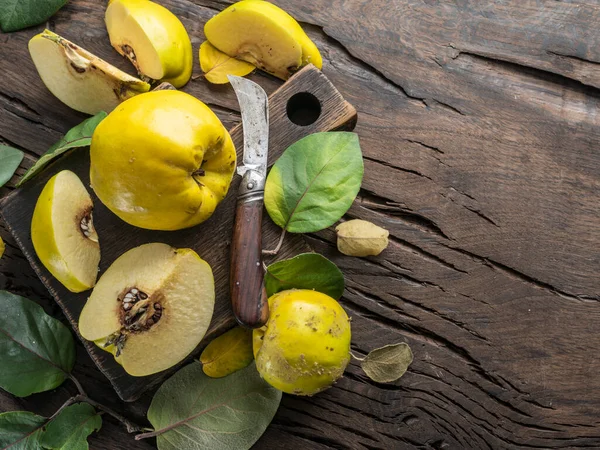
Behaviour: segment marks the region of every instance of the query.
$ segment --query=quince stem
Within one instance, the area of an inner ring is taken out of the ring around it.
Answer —
[[[286,234],[286,230],[284,228],[279,239],[277,246],[272,250],[262,250],[262,254],[265,255],[274,256],[278,254],[282,247],[283,242]]]

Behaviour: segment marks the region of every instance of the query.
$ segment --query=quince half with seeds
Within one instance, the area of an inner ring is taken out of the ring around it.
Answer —
[[[90,196],[80,179],[72,171],[64,170],[52,177],[44,187],[36,203],[31,224],[31,236],[34,248],[40,260],[53,276],[72,292],[82,292],[93,287],[97,278],[100,255],[98,236],[94,228],[92,216],[93,204]]]
[[[101,277],[84,307],[79,319],[79,331],[83,337],[94,342],[101,348],[112,353],[128,374],[135,376],[144,376],[162,371],[180,362],[193,351],[205,335],[212,318],[215,296],[214,280],[211,267],[191,249],[176,249],[161,243],[150,243],[130,250],[119,257]]]
[[[42,80],[51,93],[68,106],[78,111],[90,114],[95,114],[101,111],[111,112],[120,102],[138,94],[149,91],[149,84],[127,74],[66,39],[48,30],[46,30],[30,39],[28,46],[31,57]]]
[[[205,104],[188,94],[175,90],[152,91],[133,98],[123,103],[103,120],[94,131],[90,150],[91,162],[90,176],[92,187],[102,202],[114,213],[127,223],[143,228],[157,230],[176,230],[197,225],[210,217],[219,203],[227,194],[236,164],[236,153],[231,137],[218,118]]]
[[[272,3],[261,0],[243,0],[230,6],[209,20],[205,25],[204,31],[208,41],[221,51],[232,57],[246,61],[265,71],[285,80],[301,67],[311,63],[320,69],[322,65],[322,58],[318,49],[294,18]]]
[[[106,11],[105,20],[111,44],[120,54],[128,58],[134,65],[140,74],[152,80],[159,80],[170,83],[177,88],[181,87],[187,83],[191,77],[193,62],[192,46],[188,33],[179,19],[165,7],[148,0],[112,0]]]

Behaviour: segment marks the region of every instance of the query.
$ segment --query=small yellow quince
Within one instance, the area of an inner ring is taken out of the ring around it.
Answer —
[[[269,298],[270,318],[265,326],[253,331],[253,347],[257,369],[266,382],[283,392],[299,395],[313,395],[326,389],[341,377],[350,359],[350,348],[351,332],[349,319],[345,311],[337,301],[322,293],[310,290],[288,290],[276,294]]]
[[[131,225],[154,230],[176,230],[197,225],[210,217],[218,204],[227,193],[236,166],[236,153],[231,137],[218,118],[205,104],[188,94],[174,90],[164,90],[141,94],[122,103],[100,123],[93,134],[90,152],[91,158],[90,178],[92,187],[100,199],[112,212]]]
[[[0,236],[0,259],[3,255],[5,250],[5,245],[3,240]]]
[[[148,0],[111,0],[106,11],[105,20],[112,46],[122,55],[127,57],[134,65],[140,74],[152,79],[168,82],[178,88],[186,84],[191,77],[193,61],[192,45],[188,33],[179,19],[165,7]]]
[[[243,0],[230,6],[209,20],[205,25],[204,31],[208,41],[221,51],[232,57],[246,61],[265,71],[285,80],[302,66],[312,63],[318,68],[322,68],[322,58],[318,49],[294,18],[280,8],[273,4],[262,0]]]

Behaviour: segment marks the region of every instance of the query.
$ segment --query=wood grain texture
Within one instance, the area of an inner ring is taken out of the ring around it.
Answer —
[[[230,292],[233,314],[240,325],[249,328],[259,328],[267,322],[269,315],[269,310],[264,282],[264,270],[262,264],[262,227],[264,203],[262,199],[249,202],[241,198],[237,202],[230,255]]]
[[[229,293],[229,249],[232,236],[238,186],[241,178],[237,177],[233,180],[230,192],[210,219],[200,226],[174,232],[158,232],[136,228],[125,223],[107,209],[92,192],[94,211],[94,226],[99,236],[102,258],[100,265],[100,276],[123,252],[140,245],[152,242],[164,242],[176,248],[192,248],[211,265],[215,279],[216,298],[214,315],[206,336],[192,356],[196,355],[210,340],[233,326],[235,322],[231,312],[231,301]],[[46,270],[35,254],[30,236],[30,224],[37,199],[48,179],[62,170],[70,170],[78,175],[85,186],[89,186],[89,150],[74,152],[55,161],[34,180],[14,191],[0,201],[0,215],[15,240],[44,284],[59,304],[74,330],[82,340],[93,359],[108,378],[121,398],[126,401],[134,401],[145,391],[154,387],[172,373],[176,368],[146,377],[133,377],[127,374],[111,355],[79,336],[78,319],[90,292],[75,294],[70,292]],[[272,94],[269,100],[270,132],[269,153],[273,161],[290,145],[310,133],[329,130],[355,124],[356,112],[352,106],[346,102],[321,72],[312,65],[295,74],[287,83]],[[303,92],[310,92],[318,98],[323,106],[321,114],[316,122],[308,126],[299,126],[290,121],[285,111],[289,99],[294,95]],[[243,135],[241,126],[237,125],[231,131],[231,136],[238,152],[238,160],[242,161]],[[273,232],[266,234],[265,243],[272,244],[276,238]],[[290,251],[303,243],[290,241],[285,251]],[[254,250],[260,252],[260,248],[255,246]]]
[[[359,113],[357,128],[365,158],[363,190],[346,217],[369,220],[390,230],[390,247],[379,256],[359,260],[338,254],[332,229],[310,236],[310,244],[342,267],[348,284],[342,303],[353,319],[353,352],[360,354],[393,341],[409,342],[416,359],[403,379],[389,386],[370,382],[353,361],[345,377],[332,389],[311,399],[285,396],[274,421],[256,447],[261,449],[548,448],[600,448],[600,360],[595,357],[600,341],[598,330],[600,282],[600,149],[599,117],[600,3],[595,1],[361,0],[274,1],[299,19],[324,56],[324,72]],[[41,85],[26,51],[26,42],[39,28],[0,37],[0,71],[0,139],[28,150],[24,168],[82,116],[61,105]],[[74,0],[49,23],[53,29],[130,72],[130,67],[109,46],[102,20],[104,6],[93,0]],[[59,315],[11,238],[2,230],[9,247],[0,264],[0,286],[36,298]],[[204,39],[202,28],[207,19],[232,2],[214,0],[160,0],[181,17],[192,38],[195,52]],[[88,389],[133,417],[141,416],[148,397],[126,406],[120,403],[82,350],[76,371]],[[212,105],[225,123],[232,125],[240,119],[232,90],[211,86],[200,78],[184,88]],[[0,395],[0,408],[48,411],[64,400],[66,385],[59,394],[20,399]],[[106,426],[92,442],[92,448],[152,448],[117,433],[119,427],[106,418]],[[280,82],[259,73],[250,76],[271,93]]]

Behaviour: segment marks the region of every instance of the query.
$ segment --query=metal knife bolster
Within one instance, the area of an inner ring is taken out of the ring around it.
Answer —
[[[244,170],[243,176],[238,191],[238,203],[247,203],[264,200],[264,192],[266,177],[258,171],[246,168],[239,168]]]

